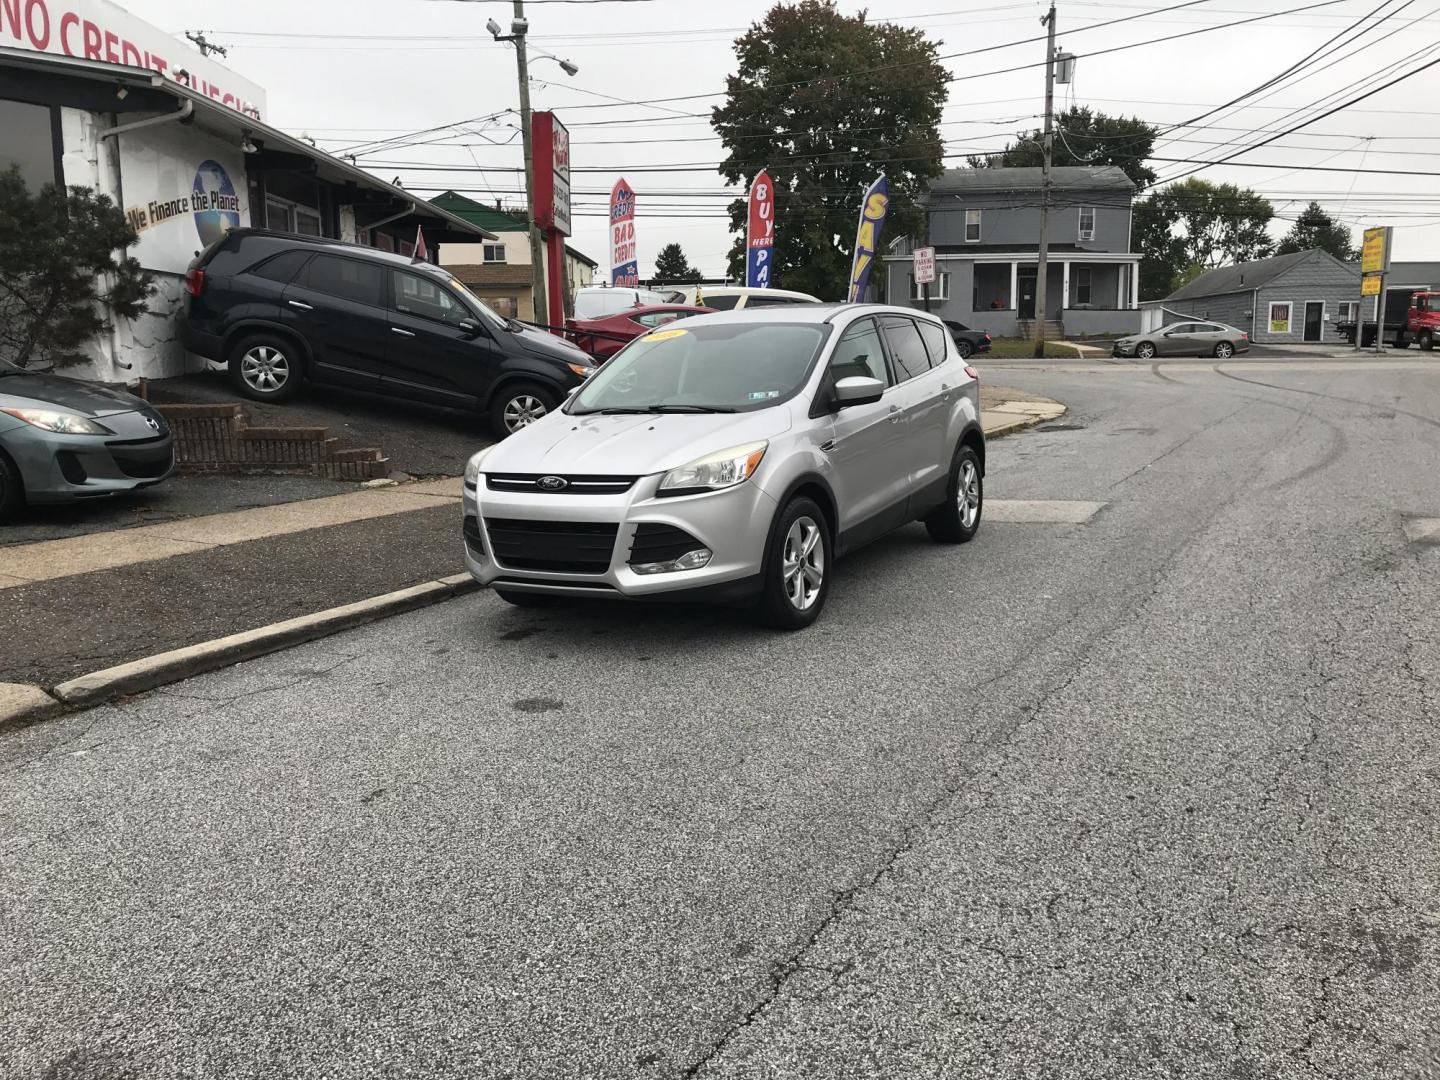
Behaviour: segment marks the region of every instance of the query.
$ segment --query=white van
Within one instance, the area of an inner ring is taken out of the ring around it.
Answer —
[[[674,302],[720,310],[752,309],[800,304],[817,304],[823,302],[814,296],[800,292],[770,288],[754,288],[739,286],[717,286],[693,285],[680,289],[683,299]]]

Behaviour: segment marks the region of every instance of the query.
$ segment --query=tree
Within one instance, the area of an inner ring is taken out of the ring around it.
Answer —
[[[144,301],[155,292],[153,281],[133,257],[114,258],[139,240],[122,212],[108,197],[79,186],[64,190],[47,183],[32,197],[16,167],[0,173],[0,356],[22,367],[37,363],[58,366],[85,361],[78,351],[87,339],[109,326],[109,318],[135,319],[146,312]]]
[[[1155,173],[1146,164],[1159,130],[1137,118],[1112,117],[1079,105],[1055,117],[1055,131],[1051,162],[1056,166],[1115,166],[1123,169],[1141,191],[1155,182]],[[1041,167],[1043,163],[1042,130],[1035,129],[996,154],[968,157],[968,164],[974,168],[1015,167]]]
[[[863,191],[882,172],[889,178],[890,204],[885,226],[886,238],[920,231],[918,201],[944,167],[939,125],[948,74],[936,58],[936,47],[920,30],[842,14],[833,0],[804,0],[797,4],[776,4],[736,42],[737,72],[727,78],[727,100],[712,111],[712,122],[727,151],[719,170],[728,183],[747,185],[759,169],[767,168],[775,187],[776,235],[774,253],[776,284],[836,300],[845,295]],[[739,198],[729,206],[731,226],[740,234],[730,252],[730,273],[743,275],[747,201]]]
[[[1133,221],[1134,247],[1142,254],[1140,300],[1161,299],[1174,289],[1177,276],[1194,265],[1204,269],[1267,257],[1275,248],[1267,229],[1275,214],[1269,201],[1255,192],[1229,183],[1217,184],[1192,177],[1161,189],[1135,204]]]
[[[657,281],[665,283],[699,283],[703,278],[701,271],[689,265],[681,246],[677,241],[663,246],[657,256],[654,276]]]
[[[1318,248],[1326,251],[1343,262],[1350,262],[1357,258],[1358,253],[1354,245],[1351,230],[1330,217],[1317,202],[1312,201],[1296,220],[1291,229],[1276,248],[1276,254],[1289,254]]]

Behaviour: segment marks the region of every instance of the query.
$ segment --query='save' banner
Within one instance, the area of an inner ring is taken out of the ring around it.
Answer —
[[[863,298],[871,268],[875,258],[889,202],[888,179],[882,174],[868,188],[863,199],[847,298],[848,302],[858,302]]]

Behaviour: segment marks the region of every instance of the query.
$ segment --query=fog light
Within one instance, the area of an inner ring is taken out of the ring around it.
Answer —
[[[688,552],[673,560],[668,561],[635,565],[630,568],[637,574],[645,575],[699,569],[707,565],[714,553],[709,549],[702,547]]]

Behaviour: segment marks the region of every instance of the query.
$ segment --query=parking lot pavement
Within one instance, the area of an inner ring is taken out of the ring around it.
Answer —
[[[518,610],[483,593],[0,738],[0,996],[7,1004],[0,1074],[237,1077],[922,1077],[949,1076],[1410,1078],[1435,1075],[1440,1012],[1440,923],[1436,917],[1440,547],[1415,521],[1440,518],[1431,465],[1440,446],[1440,382],[1422,368],[1366,375],[1017,371],[1014,383],[1070,403],[1066,422],[994,444],[986,494],[1038,505],[1086,502],[1088,512],[986,524],[972,545],[940,548],[912,527],[841,563],[824,618],[807,633],[773,635],[728,612],[598,606]]]

